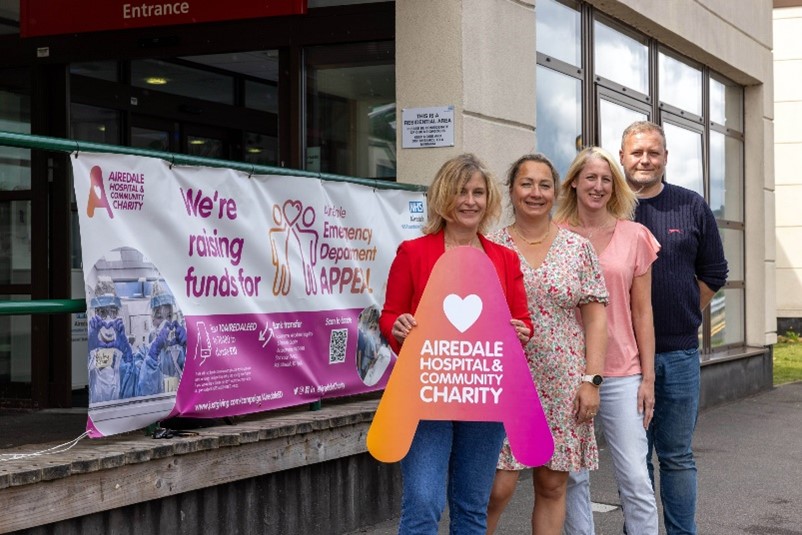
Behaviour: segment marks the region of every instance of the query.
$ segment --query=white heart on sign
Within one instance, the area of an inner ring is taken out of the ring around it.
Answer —
[[[450,294],[443,300],[443,309],[447,318],[457,330],[463,333],[474,324],[482,312],[483,304],[479,296],[472,294],[464,298],[464,299],[455,294]]]

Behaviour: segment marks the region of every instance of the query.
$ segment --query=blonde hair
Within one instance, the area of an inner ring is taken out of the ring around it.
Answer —
[[[579,225],[577,192],[573,185],[581,172],[591,159],[599,159],[606,162],[609,166],[613,180],[613,186],[610,199],[606,205],[607,211],[617,219],[631,220],[634,216],[635,209],[637,205],[637,197],[628,184],[617,163],[609,153],[600,147],[588,147],[579,152],[568,169],[563,183],[561,187],[562,200],[559,204],[555,217],[557,222],[566,222],[571,225]]]
[[[427,192],[427,222],[423,230],[423,234],[434,234],[444,229],[448,221],[453,219],[458,197],[466,183],[470,180],[475,173],[479,172],[485,180],[487,195],[487,200],[484,214],[479,226],[478,232],[484,234],[501,213],[501,193],[494,177],[482,161],[472,154],[461,154],[445,162],[440,168]]]

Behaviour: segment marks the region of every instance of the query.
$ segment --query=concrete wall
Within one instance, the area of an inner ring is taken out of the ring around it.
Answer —
[[[780,320],[780,334],[791,327],[798,333],[802,316],[802,209],[802,168],[799,164],[799,156],[802,152],[802,89],[799,82],[802,78],[802,41],[799,37],[802,30],[802,6],[773,10],[774,36],[774,99],[777,118],[774,145],[777,202],[776,207],[777,315]]]
[[[451,105],[455,106],[455,144],[454,148],[404,149],[398,136],[398,182],[429,184],[440,166],[449,157],[465,152],[473,152],[485,160],[497,177],[501,177],[509,164],[519,156],[534,149],[535,102],[535,66],[536,62],[533,1],[487,0],[397,0],[396,5],[396,96],[399,109]]]

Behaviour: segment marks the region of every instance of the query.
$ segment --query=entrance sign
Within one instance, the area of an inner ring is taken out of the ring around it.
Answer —
[[[513,454],[518,461],[529,466],[540,466],[549,461],[553,453],[554,443],[522,347],[510,322],[511,316],[494,266],[484,253],[472,247],[460,247],[447,251],[435,264],[415,315],[417,325],[405,340],[367,436],[367,449],[377,459],[384,462],[397,462],[409,451],[419,420],[503,421]]]
[[[146,2],[134,0],[20,0],[20,37],[27,37],[124,29],[209,22],[288,15],[306,14],[307,0],[289,0],[233,2],[226,3],[224,9],[218,0],[159,0]]]
[[[454,107],[449,105],[444,107],[412,108],[406,108],[402,110],[402,148],[416,148],[449,147],[454,146]]]
[[[300,177],[253,176],[227,169],[173,166],[163,160],[134,156],[81,153],[72,157],[79,217],[87,309],[90,436],[102,436],[141,428],[170,416],[216,418],[268,410],[384,388],[395,357],[376,327],[390,265],[399,242],[419,236],[425,210],[425,194]]]

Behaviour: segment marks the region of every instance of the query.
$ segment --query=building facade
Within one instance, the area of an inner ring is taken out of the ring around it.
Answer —
[[[775,142],[774,149],[777,201],[776,206],[776,271],[777,287],[776,291],[778,334],[785,334],[789,331],[802,332],[802,249],[799,245],[802,234],[802,215],[797,208],[802,200],[802,178],[797,168],[796,159],[802,146],[802,130],[799,126],[802,118],[802,88],[798,85],[802,72],[802,49],[798,37],[802,27],[802,0],[775,0],[773,13],[774,47],[774,104],[776,112]]]
[[[667,180],[699,191],[714,208],[730,265],[729,282],[716,296],[699,333],[704,365],[756,359],[763,387],[776,335],[775,316],[772,10],[771,0],[405,0],[385,2],[309,0],[304,13],[175,25],[20,36],[26,15],[14,2],[0,1],[0,130],[156,149],[270,165],[427,185],[444,159],[462,152],[475,152],[500,176],[517,156],[537,150],[548,154],[563,172],[578,148],[596,143],[617,154],[623,127],[634,119],[650,119],[664,125],[670,153]],[[0,146],[0,298],[8,300],[77,297],[71,276],[81,268],[76,211],[66,155]],[[70,352],[72,318],[55,316],[0,316],[0,403],[46,406],[70,406],[84,360]],[[453,146],[406,149],[402,135],[404,111],[431,107],[453,108]]]

